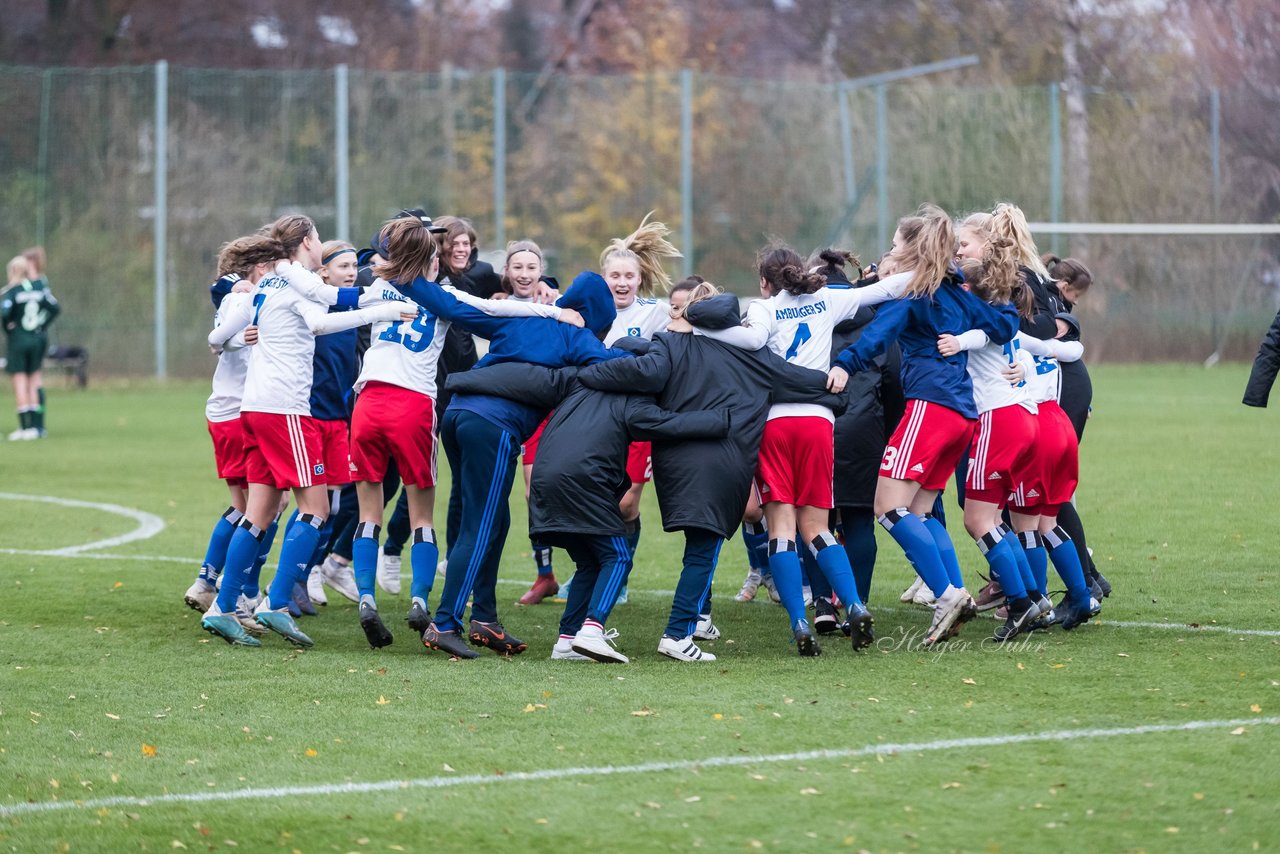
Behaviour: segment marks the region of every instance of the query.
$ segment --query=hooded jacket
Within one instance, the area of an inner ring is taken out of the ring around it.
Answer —
[[[602,276],[588,272],[579,275],[559,302],[560,307],[571,308],[582,314],[586,329],[542,317],[495,318],[460,302],[436,283],[419,278],[408,284],[394,284],[402,293],[434,315],[447,319],[467,331],[488,339],[490,343],[489,353],[477,363],[477,367],[510,362],[524,362],[551,368],[573,365],[585,365],[629,355],[626,351],[604,347],[599,338],[610,328],[615,316],[612,296]],[[523,442],[530,436],[545,414],[546,408],[486,394],[455,395],[448,408],[476,412]]]
[[[748,499],[768,410],[773,399],[818,403],[843,410],[844,398],[826,393],[826,374],[789,364],[765,347],[750,352],[694,334],[662,333],[655,335],[648,354],[633,359],[612,361],[581,370],[577,378],[584,386],[601,390],[656,395],[657,406],[673,412],[727,409],[731,425],[727,438],[672,441],[661,438],[653,441],[653,474],[665,530],[704,529],[729,538],[738,528]],[[738,315],[737,299],[732,295],[724,295],[696,304],[701,310],[686,316],[703,326],[704,312]],[[737,323],[721,320],[704,323],[722,329]]]
[[[728,409],[674,413],[658,408],[652,397],[604,392],[585,388],[576,381],[577,368],[550,369],[526,364],[505,363],[466,372],[449,379],[458,394],[482,392],[501,396],[523,398],[554,409],[541,438],[531,480],[529,503],[529,533],[554,546],[565,535],[623,536],[625,529],[618,502],[631,486],[626,467],[629,443],[637,441],[709,439],[726,437],[729,429]]]
[[[937,351],[937,339],[940,334],[958,335],[971,329],[981,329],[996,344],[1005,344],[1018,332],[1018,314],[1013,304],[991,306],[962,288],[963,277],[954,273],[944,280],[932,297],[905,298],[880,305],[875,321],[869,324],[856,344],[844,350],[833,362],[851,373],[868,369],[893,340],[899,341],[903,358],[902,381],[905,397],[944,405],[971,420],[978,418],[971,381],[967,371],[967,352],[944,357]]]

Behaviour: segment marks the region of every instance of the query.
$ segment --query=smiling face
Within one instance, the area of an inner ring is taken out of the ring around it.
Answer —
[[[329,263],[321,267],[319,272],[322,278],[329,284],[336,287],[348,287],[355,283],[357,275],[357,263],[355,253],[347,251],[332,258]]]
[[[449,245],[447,255],[448,264],[449,268],[455,271],[462,271],[467,268],[473,248],[473,244],[470,235],[464,232],[456,236]]]
[[[637,260],[633,258],[615,256],[610,258],[604,266],[603,276],[613,295],[616,310],[622,310],[629,307],[635,302],[641,282],[640,266]]]
[[[962,226],[957,231],[957,240],[958,246],[956,256],[958,260],[981,260],[986,249],[987,242],[976,229]]]
[[[525,250],[513,253],[507,260],[505,272],[507,282],[511,287],[513,296],[523,299],[531,298],[543,272],[542,259],[534,252]]]

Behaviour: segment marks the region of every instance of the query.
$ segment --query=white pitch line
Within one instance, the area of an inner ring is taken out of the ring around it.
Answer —
[[[1094,622],[1103,625],[1127,628],[1138,628],[1191,631],[1219,632],[1233,634],[1269,637],[1280,637],[1280,630],[1240,629],[1212,624],[1200,624],[1192,625],[1186,624],[1113,620],[1104,618],[1097,618]]]
[[[47,503],[68,507],[94,509],[133,519],[138,523],[138,527],[126,534],[85,544],[55,549],[34,551],[29,553],[53,556],[71,556],[97,549],[113,547],[134,541],[151,538],[164,529],[165,523],[159,516],[143,511],[114,504],[92,502],[48,496],[17,494],[0,492],[0,500],[31,501]],[[15,551],[11,553],[25,553]]]
[[[172,803],[200,803],[343,794],[360,794],[411,789],[437,789],[475,785],[627,775],[764,764],[855,758],[864,756],[905,754],[1021,744],[1209,730],[1222,730],[1239,727],[1280,725],[1280,716],[1222,720],[1204,720],[1173,724],[1155,724],[1132,727],[1067,730],[906,743],[874,744],[857,748],[834,749],[752,756],[735,755],[619,766],[576,767],[496,774],[480,774],[357,783],[238,789],[224,792],[165,793],[150,797],[118,796],[78,801],[46,801],[0,805],[0,817],[71,810],[92,810],[122,806],[141,807]]]

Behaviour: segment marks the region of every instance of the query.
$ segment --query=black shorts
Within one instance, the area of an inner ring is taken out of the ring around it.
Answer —
[[[36,337],[27,335],[11,335],[8,340],[6,372],[10,374],[29,374],[40,370],[47,347],[47,339],[43,336]]]

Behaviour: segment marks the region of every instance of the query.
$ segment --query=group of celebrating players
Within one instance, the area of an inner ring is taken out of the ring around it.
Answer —
[[[565,604],[552,659],[626,663],[607,618],[625,594],[640,535],[640,496],[652,477],[665,530],[684,534],[683,564],[658,652],[678,661],[712,661],[711,583],[723,543],[741,530],[752,567],[736,599],[750,600],[762,585],[784,610],[799,655],[819,655],[818,635],[845,634],[856,651],[875,642],[868,607],[877,520],[904,551],[919,578],[901,597],[933,609],[922,647],[952,639],[982,609],[1001,607],[994,641],[1058,624],[1069,631],[1089,620],[1111,588],[1093,565],[1072,503],[1089,392],[1073,304],[1092,277],[1074,260],[1040,259],[1020,209],[1003,204],[956,222],[932,205],[899,221],[890,252],[865,270],[851,253],[827,249],[809,262],[785,245],[770,245],[756,257],[761,293],[742,316],[737,298],[695,275],[673,284],[662,263],[679,255],[664,224],[650,221],[604,248],[598,272],[582,272],[562,294],[534,241],[509,243],[501,273],[477,258],[476,233],[466,220],[407,209],[383,225],[366,248],[321,239],[309,217],[289,215],[222,247],[212,294],[217,315],[208,342],[219,358],[206,413],[218,470],[232,494],[185,602],[203,613],[202,628],[236,645],[254,646],[268,629],[303,647],[314,645],[296,620],[326,602],[325,584],[356,602],[361,629],[374,649],[394,640],[378,610],[377,589],[400,592],[400,550],[408,544],[411,580],[407,622],[428,648],[475,659],[474,646],[513,656],[528,648],[499,621],[495,585],[510,522],[509,499],[521,453],[537,579],[518,604],[531,606],[559,593]],[[965,524],[992,572],[976,599],[967,590],[943,516],[941,492],[954,472]],[[443,561],[434,528],[437,443],[442,444],[452,472]],[[285,526],[277,570],[264,593],[258,580],[291,492],[298,508]],[[563,548],[577,571],[563,588],[552,572],[552,548]],[[1048,598],[1047,566],[1051,559],[1067,590],[1057,607]],[[405,487],[381,545],[384,512],[400,483]],[[434,614],[427,605],[439,566],[445,577]],[[477,361],[473,335],[488,340],[487,354]]]

